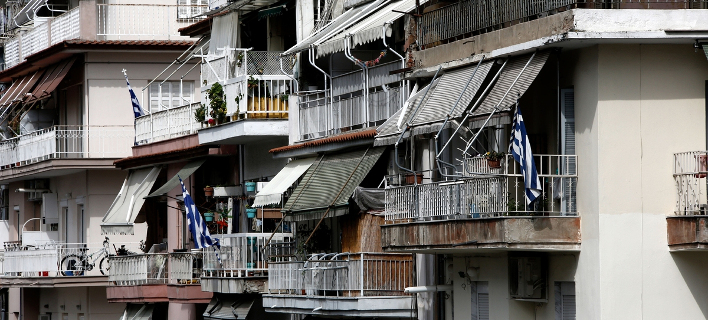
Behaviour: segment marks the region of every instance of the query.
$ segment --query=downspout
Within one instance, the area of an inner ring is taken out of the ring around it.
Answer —
[[[315,64],[314,52],[314,48],[311,44],[309,51],[308,60],[313,67],[319,71],[324,75],[324,81],[325,103],[325,112],[329,112],[332,106],[333,102],[333,95],[331,75],[327,74],[325,71],[320,68]],[[330,79],[330,92],[329,96],[330,100],[330,108],[326,108],[327,102],[327,80],[328,76]],[[325,133],[327,130],[327,126],[325,126]]]
[[[362,68],[362,73],[364,85],[363,92],[364,100],[365,118],[368,126],[369,117],[368,116],[368,92],[369,88],[368,81],[368,68],[365,64],[361,62],[352,55],[350,49],[350,35],[347,35],[344,40],[345,48],[344,52],[346,57],[351,61],[361,68]]]
[[[397,52],[389,47],[386,41],[386,34],[387,26],[391,26],[391,23],[385,23],[382,28],[382,39],[383,43],[387,50],[391,52],[400,58],[402,63],[401,68],[404,69],[405,67],[405,58]],[[408,80],[402,80],[401,83],[400,101],[403,102],[405,99],[405,94],[409,84]],[[389,98],[387,90],[387,109],[388,107],[388,100]]]

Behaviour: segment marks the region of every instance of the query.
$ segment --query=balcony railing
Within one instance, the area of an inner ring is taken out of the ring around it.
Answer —
[[[404,186],[394,186],[386,189],[385,219],[390,221],[428,219],[451,219],[508,216],[539,215],[543,216],[558,215],[577,215],[576,202],[577,172],[577,155],[535,155],[535,161],[543,192],[532,204],[528,204],[525,197],[524,178],[518,165],[510,155],[501,162],[501,168],[490,168],[486,160],[480,157],[466,159],[467,177],[456,180]]]
[[[287,261],[270,263],[268,267],[269,293],[274,294],[285,294],[309,296],[334,296],[339,297],[370,296],[402,296],[405,288],[413,285],[413,266],[412,255],[406,254],[360,253],[342,253],[340,254],[321,254],[313,255],[306,261]]]
[[[706,181],[705,179],[708,175],[708,151],[693,151],[691,152],[674,153],[674,159],[673,176],[675,181],[677,193],[677,200],[675,210],[675,215],[704,215],[708,214],[708,203],[706,195]]]
[[[116,39],[182,39],[177,29],[196,23],[205,17],[199,14],[207,11],[207,5],[174,5],[152,4],[97,4],[97,36],[105,36],[107,40]]]
[[[401,79],[400,75],[390,75],[389,72],[400,68],[400,62],[391,62],[368,69],[368,91],[364,90],[366,82],[363,71],[359,70],[332,78],[332,89],[312,92],[307,92],[300,97],[299,104],[299,129],[301,140],[313,139],[350,130],[368,127],[381,124],[399,110],[408,96],[408,92],[401,87],[398,83]]]
[[[110,268],[109,255],[112,259],[114,253],[109,246],[92,243],[47,243],[24,246],[18,243],[10,243],[6,242],[5,247],[3,268],[4,276],[9,277],[57,277],[80,276],[95,276],[108,275]],[[138,244],[128,244],[128,248],[137,250]]]
[[[131,155],[131,148],[134,142],[134,132],[132,126],[54,126],[49,128],[25,134],[0,142],[0,166],[20,166],[51,159],[113,158],[122,158]]]
[[[144,254],[121,256],[110,256],[110,268],[109,281],[113,284],[119,286],[128,286],[150,284],[166,284],[168,281],[168,253],[148,253]]]
[[[204,272],[203,277],[214,278],[262,277],[267,276],[269,262],[270,263],[278,260],[287,255],[283,251],[294,251],[293,246],[283,246],[278,244],[292,243],[292,234],[288,233],[276,233],[267,247],[264,246],[271,234],[249,233],[244,234],[237,234],[217,236],[222,242],[221,249],[204,249],[203,253],[204,259]],[[280,252],[271,252],[272,248],[279,248]],[[217,252],[218,251],[219,259],[217,259]]]
[[[420,20],[418,30],[418,40],[424,48],[463,37],[498,29],[513,23],[523,22],[546,15],[557,13],[561,9],[565,9],[577,7],[602,9],[607,8],[617,9],[624,8],[638,9],[642,8],[661,9],[705,9],[708,1],[704,0],[613,0],[609,1],[589,0],[550,0],[538,1],[516,0],[464,0],[423,14]]]
[[[170,272],[169,275],[170,283],[183,284],[193,284],[200,283],[200,278],[202,274],[202,253],[197,251],[197,252],[169,253]]]
[[[182,106],[153,112],[144,116],[137,118],[135,124],[135,139],[138,144],[143,144],[155,142],[196,133],[196,132],[203,125],[195,120],[195,109],[199,107],[199,104],[190,104]]]

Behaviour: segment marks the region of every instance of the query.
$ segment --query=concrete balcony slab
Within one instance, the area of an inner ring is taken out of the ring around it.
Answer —
[[[708,251],[708,216],[671,216],[667,218],[667,239],[670,252],[685,251]]]
[[[312,296],[289,295],[279,294],[265,294],[263,297],[263,308],[268,312],[288,313],[292,314],[315,315],[325,317],[339,316],[360,317],[381,317],[412,318],[416,316],[415,308],[411,308],[413,305],[413,296],[407,296],[363,297],[334,297]]]

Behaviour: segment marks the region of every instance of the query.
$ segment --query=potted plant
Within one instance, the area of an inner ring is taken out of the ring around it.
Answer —
[[[225,99],[226,97],[224,93],[223,88],[221,84],[216,81],[211,87],[211,88],[206,90],[208,98],[209,98],[210,114],[211,117],[216,120],[217,124],[222,124],[225,120],[227,109],[227,105]]]
[[[201,105],[196,109],[194,114],[195,120],[196,121],[203,124],[205,122],[206,112],[206,108],[203,104],[199,104]]]
[[[214,212],[205,212],[204,215],[205,221],[208,222],[212,222],[214,218]]]
[[[484,157],[487,161],[489,167],[495,169],[501,168],[501,160],[505,157],[505,153],[503,152],[489,151],[488,152],[484,154]]]
[[[247,205],[245,206],[246,210],[246,213],[248,218],[251,219],[256,217],[257,212],[257,208],[253,208],[249,205]]]
[[[242,65],[244,57],[244,52],[242,51],[241,50],[237,56],[236,61],[236,63],[238,68],[240,68]]]
[[[208,197],[213,196],[214,191],[213,187],[209,186],[206,186],[204,189],[205,196]]]
[[[249,192],[255,192],[256,190],[256,182],[249,181],[244,183],[246,188],[246,191]]]
[[[416,173],[414,174],[410,173],[405,175],[405,182],[407,185],[420,184],[422,183],[423,179],[423,174],[421,173]]]

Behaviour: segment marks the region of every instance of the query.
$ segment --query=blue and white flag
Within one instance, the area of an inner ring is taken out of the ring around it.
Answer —
[[[128,80],[127,73],[124,72],[126,71],[124,68],[123,72],[126,80],[130,95],[134,114],[135,118],[145,115],[145,112],[142,107],[141,107],[136,95],[135,94],[130,85]]]
[[[185,187],[182,179],[178,176],[182,188],[183,198],[187,215],[187,222],[195,244],[195,247],[199,249],[214,246],[220,249],[219,239],[211,237],[206,224],[197,209],[195,204]],[[218,257],[218,251],[217,253],[217,259]]]
[[[531,204],[542,192],[541,183],[537,171],[533,157],[531,146],[529,141],[521,112],[517,101],[516,111],[514,119],[510,144],[510,152],[515,160],[520,166],[524,178],[525,192],[527,200],[527,204]]]

